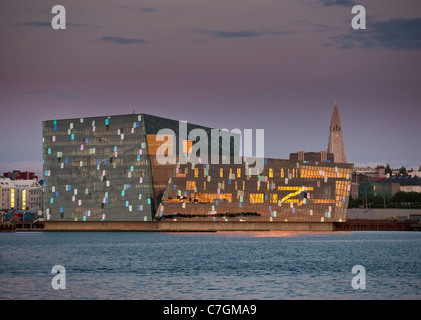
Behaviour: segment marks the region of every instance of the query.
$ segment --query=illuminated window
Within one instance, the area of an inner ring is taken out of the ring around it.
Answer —
[[[273,203],[277,203],[278,199],[277,194],[271,194],[270,197],[270,201]]]
[[[192,152],[192,143],[194,143],[190,140],[183,140],[183,153],[187,154],[191,154]]]
[[[269,170],[269,178],[273,178],[273,170],[271,167]]]
[[[196,181],[186,181],[186,189],[189,190],[194,190],[196,186]]]
[[[219,194],[217,193],[196,193],[196,198],[199,203],[210,203],[216,201],[214,200],[219,200],[228,201],[230,204],[232,201],[232,194],[230,193]]]
[[[264,194],[262,193],[252,193],[249,195],[250,199],[250,203],[263,203],[264,201]]]
[[[314,203],[321,204],[325,204],[334,203],[335,201],[336,200],[324,199],[313,199],[312,202]]]
[[[237,177],[240,178],[241,176],[241,168],[237,168]]]
[[[15,208],[15,189],[11,188],[11,208]]]
[[[195,168],[194,171],[194,177],[196,177],[197,178],[199,173],[198,168]]]
[[[223,168],[220,168],[220,176],[222,179],[223,175]]]
[[[22,192],[22,210],[26,210],[26,191],[28,190],[24,189]]]

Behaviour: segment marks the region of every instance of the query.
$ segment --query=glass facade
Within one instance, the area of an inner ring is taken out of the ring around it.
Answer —
[[[173,120],[142,114],[125,115],[43,121],[43,132],[44,212],[47,220],[60,221],[150,221],[154,218],[156,207],[162,196],[174,168],[174,164],[162,165],[156,161],[156,136],[161,129],[171,129],[175,135],[175,151],[178,155],[180,145],[177,142],[179,136],[180,122]],[[203,129],[208,135],[209,141],[212,129],[186,123],[186,134],[197,128]],[[229,140],[229,134],[223,134],[222,140]],[[188,146],[192,146],[192,141],[186,141]],[[234,152],[234,145],[232,143],[230,152]],[[210,154],[211,147],[208,143]]]
[[[158,208],[156,219],[219,221],[284,221],[342,222],[346,220],[346,216],[351,185],[352,164],[338,164],[326,162],[317,162],[265,159],[264,171],[259,175],[250,175],[246,164],[216,165],[197,164],[177,165],[166,188],[163,199]]]
[[[154,213],[154,202],[152,186],[150,163],[147,156],[147,147],[144,120],[142,115],[131,115],[72,119],[48,121],[43,122],[43,148],[44,192],[44,213],[47,220],[74,221],[152,221]]]
[[[244,159],[235,165],[233,157],[239,155],[238,135],[221,131],[216,140],[212,129],[178,121],[142,114],[125,115],[43,121],[44,214],[47,220],[56,221],[135,221],[170,220],[239,221],[345,221],[351,184],[352,164],[264,159],[264,171],[259,175],[251,175],[251,169]],[[194,129],[201,129],[206,134],[209,159],[213,150],[229,149],[229,158],[219,157],[219,164],[181,162],[178,155],[174,164],[159,164],[157,156],[158,150],[163,142],[158,139],[161,129],[168,129],[175,133],[167,141],[177,156],[180,151],[189,160],[198,141],[192,133]]]

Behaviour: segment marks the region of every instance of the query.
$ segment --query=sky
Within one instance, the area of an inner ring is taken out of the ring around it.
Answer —
[[[119,1],[78,0],[1,0],[0,5],[0,173],[14,169],[34,171],[42,176],[42,121],[58,119],[137,113],[144,113],[216,128],[265,130],[265,157],[288,158],[291,152],[327,150],[330,123],[334,102],[338,105],[347,160],[357,166],[375,166],[379,164],[418,169],[421,164],[420,138],[421,134],[421,2],[417,0],[178,0]],[[66,8],[66,30],[55,30],[50,26],[54,15],[50,9],[59,4]],[[366,29],[354,30],[351,26],[353,5],[364,5],[366,12]]]

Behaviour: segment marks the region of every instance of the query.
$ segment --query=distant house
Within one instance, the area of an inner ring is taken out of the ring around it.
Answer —
[[[12,201],[11,197],[12,189],[15,187],[11,179],[4,177],[0,177],[0,209],[5,210],[11,209]],[[14,204],[14,199],[13,202]]]
[[[15,209],[28,210],[37,210],[42,208],[43,196],[42,188],[36,180],[17,180],[13,182],[15,186]]]
[[[0,209],[5,210],[9,210],[13,209],[18,210],[42,210],[43,191],[41,185],[35,180],[12,180],[9,178],[4,177],[0,177]]]
[[[406,176],[400,175],[395,175],[397,176],[392,176],[386,179],[384,179],[379,182],[384,183],[398,183],[400,186],[400,191],[407,192],[420,192],[421,194],[421,179],[420,177],[407,175]]]
[[[398,183],[386,182],[388,183],[376,182],[367,182],[365,183],[360,183],[358,187],[358,196],[359,198],[363,198],[369,196],[380,196],[385,197],[391,199],[396,193],[400,191],[400,187]]]

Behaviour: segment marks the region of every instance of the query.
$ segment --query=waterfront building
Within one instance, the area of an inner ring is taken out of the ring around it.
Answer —
[[[100,220],[121,221],[150,221],[154,218],[157,204],[161,199],[175,164],[160,164],[157,157],[158,147],[165,143],[170,145],[171,154],[186,156],[191,152],[192,143],[186,134],[192,133],[194,129],[203,129],[211,138],[211,129],[191,124],[144,114],[123,115],[57,120],[43,122],[43,131],[44,213],[47,220],[78,221]],[[228,144],[229,153],[238,154],[230,140],[231,134],[227,132],[221,132],[222,145]],[[165,135],[159,133],[161,129],[172,130],[176,137],[165,141],[158,140]],[[212,150],[210,142],[208,153]]]
[[[10,209],[12,204],[14,204],[14,198],[13,196],[13,201],[11,196],[12,194],[12,189],[14,195],[14,185],[12,181],[8,178],[4,177],[0,177],[0,202],[1,208],[2,210],[6,210]]]
[[[400,187],[400,191],[407,192],[421,192],[421,177],[406,175],[405,176],[401,175],[396,175],[390,177],[386,179],[381,180],[381,183],[395,183],[399,185]]]
[[[43,192],[42,187],[36,187],[28,189],[27,198],[27,210],[34,211],[38,210],[42,210],[43,206]]]
[[[173,219],[215,221],[221,220],[226,221],[307,221],[322,222],[345,221],[351,184],[351,178],[352,164],[342,164],[274,159],[264,159],[265,164],[263,172],[259,175],[250,175],[246,164],[216,165],[208,165],[204,164],[194,165],[177,165],[166,188],[163,199],[158,209],[157,219]]]
[[[42,189],[36,180],[16,180],[11,182],[14,184],[13,192],[14,199],[10,209],[29,210],[34,211],[42,209]]]
[[[144,114],[123,115],[43,121],[44,215],[47,221],[142,221],[165,220],[246,221],[304,221],[333,222],[346,220],[353,164],[318,161],[298,161],[275,159],[254,159],[263,163],[263,171],[256,175],[252,174],[253,168],[248,158],[239,155],[241,134],[216,130],[218,134],[214,140],[214,131],[210,128]],[[207,142],[207,155],[216,157],[219,161],[192,161],[196,154],[198,141],[195,129],[202,129],[205,134],[199,138]],[[165,156],[175,156],[175,162],[162,164],[159,155],[163,144],[168,146]],[[166,136],[162,129],[171,130],[174,135]]]
[[[0,177],[0,197],[1,209],[6,210],[29,210],[33,211],[42,209],[42,205],[43,197],[42,189],[36,180],[13,180],[4,177]]]

